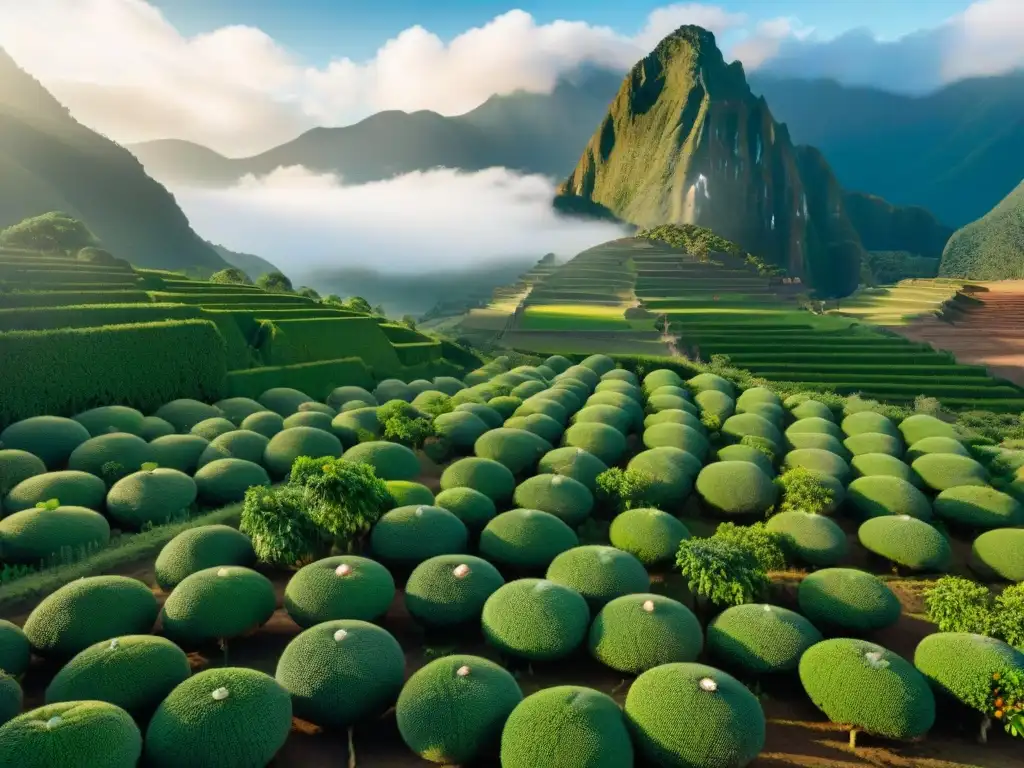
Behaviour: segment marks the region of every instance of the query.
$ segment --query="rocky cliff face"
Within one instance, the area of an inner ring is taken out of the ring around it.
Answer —
[[[726,64],[711,32],[698,27],[684,26],[663,40],[651,53],[633,67],[575,169],[559,190],[560,195],[580,197],[609,208],[617,217],[641,227],[689,223],[707,227],[758,255],[810,280],[822,292],[841,295],[856,288],[862,250],[857,234],[847,218],[839,186],[819,152],[795,149],[785,125],[775,122],[766,102],[751,93],[740,63]]]

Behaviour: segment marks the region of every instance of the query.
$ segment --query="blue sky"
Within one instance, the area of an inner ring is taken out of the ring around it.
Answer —
[[[560,19],[585,21],[597,25],[608,25],[627,35],[641,28],[650,10],[672,4],[667,0],[613,0],[525,0],[513,3],[491,0],[244,0],[155,0],[168,19],[183,33],[189,35],[237,23],[259,27],[304,60],[320,66],[333,57],[346,56],[357,60],[371,57],[382,43],[408,27],[420,24],[446,41],[470,27],[482,25],[498,15],[516,8],[529,12],[540,24]],[[969,6],[968,0],[724,0],[714,4],[730,12],[747,14],[753,21],[791,16],[824,37],[834,37],[851,28],[866,27],[882,38],[893,39],[923,28],[933,27]]]

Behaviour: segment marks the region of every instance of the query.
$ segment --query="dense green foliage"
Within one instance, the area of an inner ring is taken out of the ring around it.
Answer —
[[[667,513],[655,508],[635,508],[620,513],[613,519],[609,529],[609,540],[613,546],[631,554],[646,566],[662,565],[673,562],[681,541],[690,536],[688,529],[680,520]]]
[[[553,559],[546,572],[546,579],[570,587],[584,596],[593,609],[598,609],[610,600],[623,595],[649,591],[650,579],[642,563],[633,555],[613,547],[598,545],[586,545],[573,548],[559,554]]]
[[[408,578],[404,591],[405,604],[411,616],[419,623],[428,627],[445,627],[456,626],[478,621],[484,604],[491,594],[504,584],[504,579],[495,567],[483,559],[469,555],[438,555],[417,565]]]
[[[638,674],[662,664],[696,661],[704,645],[702,627],[693,612],[681,603],[660,595],[644,593],[619,596],[609,602],[595,615],[588,637],[588,648],[593,657],[610,668],[629,674]]]
[[[585,638],[590,622],[590,611],[585,598],[573,589],[550,581],[537,579],[521,579],[506,584],[493,593],[485,603],[481,619],[484,636],[495,647],[506,654],[536,661],[558,659],[569,655],[579,647]]]
[[[885,475],[873,475],[859,478],[851,482],[847,488],[846,504],[858,516],[865,519],[882,516],[904,514],[926,521],[932,518],[932,506],[927,497],[909,482],[897,477]]]
[[[971,568],[985,579],[993,581],[1001,579],[1013,582],[1024,582],[1024,530],[1017,528],[999,528],[985,532],[977,537],[972,546],[970,562]]]
[[[468,530],[459,518],[447,510],[434,506],[411,506],[395,508],[383,515],[373,527],[370,538],[370,547],[375,556],[385,562],[407,566],[414,566],[432,557],[447,554],[457,554],[465,551],[468,539]]]
[[[896,565],[915,571],[942,572],[947,570],[953,557],[949,542],[938,530],[928,523],[907,515],[886,515],[866,520],[858,530],[858,537],[862,545],[869,551],[892,562]]]
[[[256,557],[251,541],[247,536],[231,526],[219,524],[194,527],[183,531],[169,541],[161,550],[156,559],[154,566],[155,580],[162,590],[169,592],[188,576],[201,570],[218,566],[236,566],[249,567],[254,564]]]
[[[898,599],[885,583],[871,573],[849,568],[827,568],[810,574],[801,581],[798,591],[798,602],[801,612],[818,627],[832,627],[851,632],[863,632],[884,628],[892,625],[900,618],[901,607]]]
[[[0,618],[0,670],[11,676],[21,676],[29,666],[31,653],[31,646],[22,629],[12,622]]]
[[[6,563],[37,566],[53,559],[58,561],[62,558],[72,559],[84,552],[91,552],[107,545],[111,535],[110,525],[102,515],[90,509],[73,506],[58,506],[53,508],[33,508],[13,513],[0,520],[0,555]]]
[[[981,218],[965,226],[953,234],[946,246],[942,256],[940,275],[950,277],[965,277],[977,280],[1019,279],[1024,276],[1024,268],[1018,255],[1024,250],[1024,181],[994,208]]]
[[[273,585],[268,578],[248,568],[237,566],[216,566],[198,571],[184,578],[172,591],[165,601],[161,613],[163,629],[170,638],[185,646],[194,646],[215,641],[223,642],[245,634],[263,625],[275,611],[276,601]]]
[[[947,576],[937,580],[926,593],[925,602],[927,618],[939,628],[939,632],[987,635],[995,629],[995,622],[992,614],[993,598],[988,588],[971,580],[956,576]]]
[[[57,765],[69,768],[94,768],[98,756],[102,756],[104,768],[136,768],[142,751],[142,735],[129,714],[112,704],[95,701],[75,701],[51,704],[37,708],[16,717],[0,727],[0,764],[29,768],[50,768]]]
[[[454,462],[445,469],[440,480],[440,485],[443,490],[464,487],[479,491],[496,502],[502,502],[512,498],[516,485],[515,477],[507,467],[492,459],[477,457],[469,457]]]
[[[750,550],[733,542],[714,537],[706,539],[684,539],[680,543],[676,561],[691,593],[698,598],[718,606],[736,605],[754,601],[767,587],[769,582],[766,574]]]
[[[707,644],[710,654],[725,666],[748,675],[790,672],[796,670],[802,654],[809,648],[822,639],[821,633],[805,618],[796,612],[777,606],[765,604],[746,604],[729,607],[710,622],[707,628]]]
[[[395,595],[395,582],[389,571],[376,561],[354,555],[328,557],[303,566],[291,578],[286,586],[283,603],[289,615],[300,627],[307,628],[325,621],[346,620],[375,621],[387,611]]]
[[[770,477],[754,464],[743,461],[725,461],[709,464],[702,469],[696,480],[695,487],[703,502],[712,510],[724,516],[764,515],[775,503],[777,496],[777,489]]]
[[[848,549],[846,534],[835,521],[821,515],[800,511],[789,511],[773,516],[766,524],[767,529],[779,536],[781,545],[789,558],[814,567],[827,567],[835,565],[846,556]]]
[[[802,466],[793,466],[777,478],[780,500],[777,508],[780,513],[795,512],[802,512],[819,515],[831,514],[839,505],[845,495],[843,485],[830,475],[812,470]]]
[[[924,637],[915,650],[914,664],[936,689],[944,695],[955,699],[970,707],[984,711],[993,685],[993,677],[1012,671],[1024,672],[1024,654],[1000,640],[975,634],[956,632],[941,632]]]
[[[489,560],[504,566],[531,571],[544,569],[560,554],[578,545],[577,535],[565,522],[550,513],[528,509],[514,509],[498,515],[488,522],[481,532],[479,546],[481,554]]]

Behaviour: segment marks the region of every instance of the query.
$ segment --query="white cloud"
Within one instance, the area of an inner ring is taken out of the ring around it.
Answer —
[[[663,36],[685,22],[710,27],[726,45],[726,58],[739,58],[749,70],[760,67],[798,76],[830,76],[849,83],[872,84],[896,90],[922,90],[965,76],[996,73],[1024,65],[1024,3],[1019,0],[979,0],[941,26],[886,43],[862,29],[826,41],[811,34],[795,18],[759,19],[703,3],[677,3],[652,10],[634,35],[581,21],[557,21],[540,25],[525,11],[512,10],[446,41],[421,26],[411,27],[384,43],[370,60],[356,62],[342,52],[324,68],[309,67],[259,29],[234,25],[191,37],[182,35],[147,0],[0,0],[0,42],[23,67],[40,79],[83,122],[124,143],[170,137],[194,140],[230,155],[252,154],[280,143],[315,125],[345,125],[382,109],[431,109],[448,115],[468,111],[491,96],[520,89],[548,92],[561,74],[587,63],[625,70]]]
[[[314,173],[302,167],[280,168],[265,177],[247,176],[231,189],[171,188],[196,231],[232,250],[260,254],[295,278],[325,267],[365,267],[385,272],[420,273],[478,265],[514,258],[537,258],[550,251],[567,257],[596,244],[623,236],[623,230],[611,224],[567,219],[557,216],[550,205],[555,190],[546,178],[495,168],[472,173],[444,170],[412,173],[385,181],[349,186],[333,175]]]

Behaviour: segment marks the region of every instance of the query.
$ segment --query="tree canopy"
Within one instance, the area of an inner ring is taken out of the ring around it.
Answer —
[[[290,279],[279,271],[275,271],[263,275],[258,278],[256,282],[257,286],[269,292],[280,293],[293,293],[294,289]]]
[[[55,211],[26,219],[5,229],[0,231],[0,245],[9,247],[50,252],[78,253],[81,249],[99,244],[98,239],[83,222],[65,213]]]
[[[244,271],[235,267],[231,267],[221,270],[215,273],[209,278],[211,282],[225,284],[229,284],[252,285],[252,281]]]

